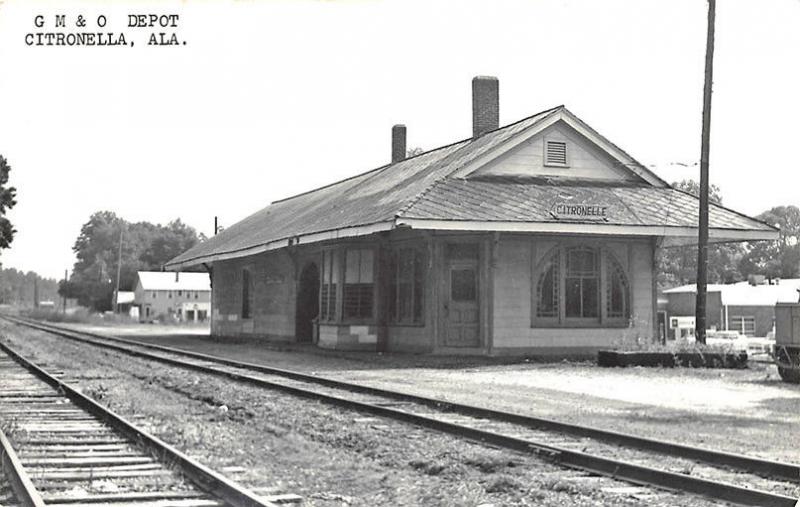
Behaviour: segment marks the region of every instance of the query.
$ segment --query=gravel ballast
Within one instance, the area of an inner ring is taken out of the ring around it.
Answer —
[[[355,413],[205,375],[150,363],[112,352],[56,339],[37,331],[23,330],[4,323],[1,328],[10,343],[50,367],[65,370],[66,379],[124,416],[133,418],[152,432],[217,470],[236,470],[237,478],[248,485],[302,495],[306,505],[641,505],[714,505],[704,499],[630,487],[626,484],[552,466],[532,457],[503,451],[399,423]]]

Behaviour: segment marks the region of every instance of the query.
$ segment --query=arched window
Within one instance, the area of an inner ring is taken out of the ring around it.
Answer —
[[[533,326],[619,326],[627,324],[630,313],[630,289],[628,279],[622,266],[608,250],[596,247],[580,246],[556,246],[543,257],[534,270],[534,309],[532,322]]]

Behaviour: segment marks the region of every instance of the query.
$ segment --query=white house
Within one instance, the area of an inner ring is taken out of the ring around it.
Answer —
[[[141,320],[148,321],[155,319],[169,319],[183,321],[206,321],[211,313],[211,288],[209,275],[205,273],[160,272],[140,271],[137,275],[134,303],[139,309],[139,316]]]

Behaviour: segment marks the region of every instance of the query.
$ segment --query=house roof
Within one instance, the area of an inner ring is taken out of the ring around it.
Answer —
[[[119,291],[117,297],[117,301],[116,299],[117,304],[122,304],[133,303],[135,299],[135,292],[129,291]]]
[[[147,291],[156,290],[176,290],[199,291],[211,291],[209,274],[205,273],[183,272],[179,273],[171,272],[162,272],[138,271],[138,277],[143,289]]]
[[[664,290],[663,293],[667,295],[671,294],[692,293],[696,292],[696,284],[688,284],[686,285],[678,286],[670,289]],[[720,292],[725,285],[723,284],[707,284],[707,293]]]
[[[553,232],[586,232],[587,226],[594,233],[690,236],[696,233],[698,199],[674,189],[634,159],[591,129],[563,106],[557,106],[475,138],[464,140],[274,203],[233,225],[168,262],[165,267],[172,269],[248,255],[279,248],[337,238],[365,235],[402,226],[425,229],[514,230]],[[564,121],[603,149],[633,175],[632,181],[621,182],[573,181],[562,179],[526,180],[469,176],[481,164],[559,121]],[[709,235],[748,239],[773,239],[778,236],[772,227],[727,209],[712,205]],[[573,196],[577,202],[583,199],[607,203],[615,213],[608,221],[584,220],[555,220],[549,206],[566,194]]]
[[[729,284],[708,284],[708,292],[720,292],[722,304],[729,306],[773,306],[779,302],[797,302],[800,288],[800,279],[780,279],[778,283],[753,285],[746,281]],[[664,294],[688,293],[692,294],[696,292],[696,284],[689,284],[664,291]]]

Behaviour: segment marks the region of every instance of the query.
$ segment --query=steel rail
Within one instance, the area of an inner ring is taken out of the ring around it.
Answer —
[[[559,465],[591,472],[636,484],[674,491],[687,492],[737,504],[765,507],[797,507],[798,499],[783,495],[690,476],[541,443],[445,421],[384,406],[367,403],[274,382],[261,378],[131,349],[117,344],[99,342],[93,339],[75,336],[86,333],[66,330],[53,326],[45,326],[22,321],[21,324],[89,344],[121,351],[127,354],[201,372],[210,373],[257,386],[286,392],[290,394],[417,425],[454,435],[484,442],[508,449],[535,454]],[[449,404],[435,400],[441,407]],[[348,384],[345,390],[353,386]]]
[[[0,461],[2,468],[18,501],[25,507],[45,507],[45,504],[40,494],[31,481],[20,460],[4,432],[0,428]]]
[[[253,493],[191,458],[177,449],[132,424],[124,418],[51,375],[39,366],[24,357],[5,343],[0,340],[0,348],[19,364],[54,388],[60,391],[78,406],[98,417],[111,426],[122,433],[129,439],[142,445],[156,458],[162,462],[166,461],[178,466],[183,473],[202,489],[230,504],[239,507],[278,507],[274,503],[263,500]]]
[[[691,459],[717,466],[722,465],[771,478],[776,478],[800,483],[800,464],[789,463],[670,442],[587,426],[568,423],[551,419],[520,414],[446,401],[428,397],[356,384],[325,377],[288,370],[175,348],[83,331],[74,331],[55,326],[21,320],[23,324],[47,330],[68,338],[82,340],[81,336],[67,336],[61,333],[73,333],[203,360],[254,371],[366,394],[393,398],[399,401],[418,403],[437,409],[444,409],[465,415],[487,418],[537,429],[556,431],[579,437],[591,438],[628,447],[670,455],[675,457]]]

